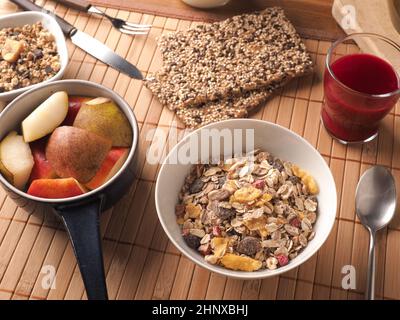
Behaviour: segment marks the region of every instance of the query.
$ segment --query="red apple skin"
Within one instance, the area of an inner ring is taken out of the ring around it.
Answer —
[[[82,186],[76,179],[72,178],[64,178],[60,179],[39,179],[35,180],[31,183],[29,188],[27,192],[30,195],[43,198],[55,199],[66,198],[77,196],[85,193],[86,191]]]
[[[100,168],[96,174],[89,183],[85,184],[87,188],[92,190],[97,188],[103,184],[110,179],[111,179],[114,174],[121,168],[125,161],[129,153],[129,148],[113,147],[109,152],[102,164]]]
[[[57,176],[55,172],[46,158],[45,151],[48,138],[46,137],[31,143],[30,142],[30,146],[34,161],[34,165],[32,169],[29,181],[30,182],[37,179],[47,179],[56,178]]]
[[[67,115],[64,121],[60,126],[73,126],[74,121],[79,111],[81,106],[87,101],[88,101],[94,98],[89,97],[75,96],[69,96],[68,100],[68,104],[69,106]]]

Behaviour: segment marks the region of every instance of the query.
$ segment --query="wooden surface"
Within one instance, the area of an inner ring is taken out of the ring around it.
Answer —
[[[232,0],[226,5],[222,7],[209,10],[203,10],[191,7],[179,0],[94,0],[89,0],[92,4],[138,12],[181,19],[201,21],[211,21],[220,20],[244,12],[251,12],[257,10],[261,10],[269,6],[280,6],[284,8],[287,15],[298,31],[303,37],[330,40],[335,40],[343,35],[343,32],[332,17],[331,11],[333,0],[238,0]]]
[[[336,223],[326,243],[307,263],[278,277],[252,281],[236,280],[213,274],[195,265],[180,254],[168,240],[157,218],[154,202],[154,184],[159,166],[145,163],[145,152],[155,128],[168,133],[175,117],[167,108],[163,108],[140,83],[105,66],[68,42],[71,60],[64,77],[90,80],[111,88],[124,97],[131,106],[139,122],[140,132],[140,152],[139,163],[142,167],[141,175],[121,201],[112,209],[103,214],[101,221],[107,281],[110,299],[361,299],[365,288],[367,264],[368,235],[355,216],[354,199],[356,183],[363,171],[376,163],[390,167],[399,184],[400,181],[400,105],[386,117],[378,139],[363,146],[346,147],[332,140],[321,126],[319,116],[323,94],[321,80],[325,55],[331,42],[307,40],[306,43],[316,63],[316,74],[294,81],[256,113],[253,117],[277,123],[300,134],[319,150],[329,164],[337,185],[339,202]],[[0,189],[0,299],[85,299],[84,289],[74,255],[66,234],[53,214],[44,207],[19,207]],[[138,66],[144,73],[158,69],[161,63],[155,40],[160,34],[190,27],[192,22],[107,8],[107,13],[134,22],[152,23],[153,27],[148,37],[130,37],[119,33],[106,22],[57,6],[53,1],[36,1],[58,13],[80,29],[92,35]],[[378,232],[376,295],[381,299],[400,299],[400,275],[397,268],[400,263],[400,215],[398,211],[389,228]],[[356,269],[356,290],[341,290],[342,275],[341,270],[344,265],[353,265]],[[55,289],[42,288],[42,282],[46,276],[42,268],[48,265],[54,266],[57,272]],[[0,14],[16,11],[16,7],[5,0],[0,1]],[[351,45],[341,47],[342,54],[355,49]]]

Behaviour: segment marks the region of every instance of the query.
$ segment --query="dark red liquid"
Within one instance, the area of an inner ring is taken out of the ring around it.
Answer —
[[[360,53],[362,54],[351,54],[340,58],[331,64],[331,70],[340,83],[333,78],[327,69],[325,71],[324,80],[325,100],[321,114],[325,127],[336,137],[347,142],[356,141],[363,141],[375,135],[377,132],[380,120],[387,114],[396,103],[399,98],[399,94],[386,97],[375,97],[372,95],[380,95],[394,92],[398,89],[400,84],[398,75],[390,64],[376,56]]]

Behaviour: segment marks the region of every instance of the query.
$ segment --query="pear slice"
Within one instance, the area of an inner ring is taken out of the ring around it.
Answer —
[[[46,157],[51,166],[59,177],[64,178],[74,178],[81,183],[88,183],[97,173],[111,148],[111,140],[102,137],[86,130],[69,126],[65,126],[56,128],[50,137],[46,149]]]
[[[39,139],[49,134],[63,122],[68,112],[68,96],[66,92],[62,91],[53,94],[32,112],[22,123],[22,129],[25,142],[31,142]]]
[[[29,144],[25,143],[23,137],[19,135],[14,131],[12,131],[4,138],[0,144],[0,171],[11,184],[20,189],[23,189],[29,179],[34,163],[33,157],[30,149]]]
[[[128,120],[118,106],[112,101],[107,98],[99,97],[84,103],[80,109],[73,125],[75,127],[82,128],[99,135],[112,140],[113,147],[130,147],[132,142],[132,130]]]

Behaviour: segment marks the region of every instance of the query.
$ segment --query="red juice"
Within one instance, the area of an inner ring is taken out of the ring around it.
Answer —
[[[389,94],[399,89],[400,83],[399,78],[396,72],[390,64],[384,60],[376,56],[363,53],[357,53],[344,56],[333,62],[330,66],[332,72],[337,80],[330,74],[329,70],[325,70],[324,81],[325,100],[321,113],[322,119],[327,130],[334,136],[343,141],[352,142],[364,141],[376,135],[380,121],[392,108],[396,103],[399,98],[399,94]]]

